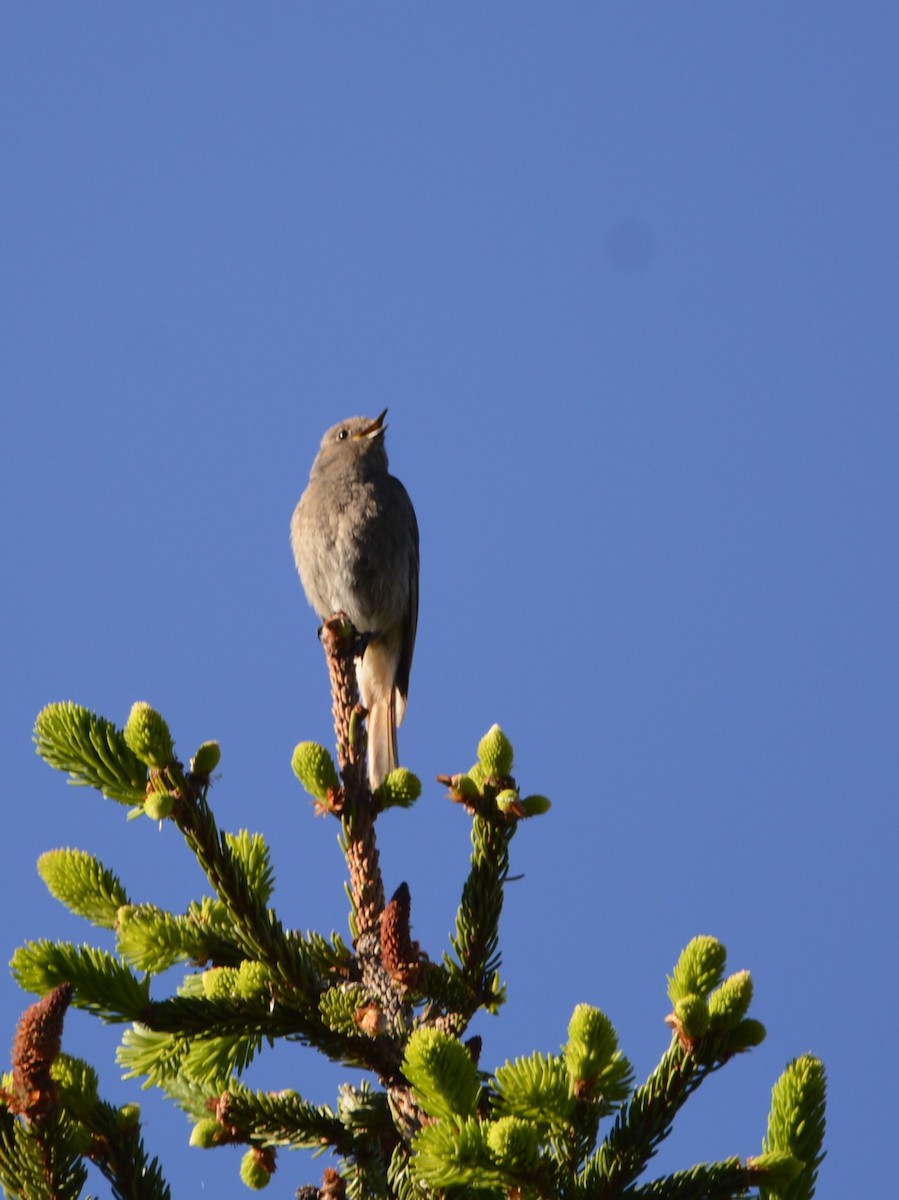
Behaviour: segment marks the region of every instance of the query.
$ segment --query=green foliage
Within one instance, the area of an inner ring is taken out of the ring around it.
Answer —
[[[506,1116],[487,1126],[487,1144],[498,1166],[513,1175],[532,1172],[537,1166],[539,1154],[538,1131],[531,1122],[514,1116]]]
[[[180,1087],[185,1084],[193,1085],[210,1095],[227,1087],[233,1075],[241,1073],[255,1057],[262,1045],[262,1034],[214,1033],[212,1022],[217,1014],[233,1024],[239,1019],[246,1024],[246,1016],[236,1002],[220,1001],[208,1004],[207,1036],[153,1030],[137,1024],[126,1030],[116,1056],[126,1078],[144,1078],[148,1084],[157,1086],[175,1096],[181,1096]]]
[[[477,1070],[469,1050],[456,1039],[436,1028],[422,1028],[415,1031],[408,1041],[402,1066],[404,1076],[410,1083],[421,1106],[430,1117],[439,1118],[469,1117],[476,1111],[480,1090]]]
[[[100,927],[112,929],[115,925],[119,908],[129,903],[127,894],[117,877],[92,856],[83,851],[72,849],[60,849],[42,854],[38,860],[38,871],[51,894],[71,911]]]
[[[297,1149],[319,1149],[324,1145],[339,1146],[349,1153],[353,1143],[347,1134],[345,1125],[328,1106],[313,1106],[294,1091],[287,1090],[276,1093],[253,1091],[233,1081],[227,1092],[226,1117],[228,1127],[260,1140],[270,1147],[282,1146]]]
[[[58,1106],[28,1123],[17,1120],[10,1110],[0,1103],[0,1184],[7,1196],[25,1197],[31,1200],[78,1200],[86,1180],[85,1162],[89,1158],[111,1184],[114,1196],[123,1200],[172,1200],[157,1160],[147,1156],[141,1137],[138,1106],[130,1105],[119,1108],[100,1099],[96,1074],[84,1061],[60,1054],[53,1063],[52,1074],[58,1090]]]
[[[366,1007],[375,1003],[374,997],[363,985],[355,983],[336,985],[323,993],[319,1002],[319,1010],[323,1019],[333,1031],[349,1036],[366,1036],[360,1026],[359,1013]]]
[[[4,1107],[0,1106],[0,1182],[7,1196],[33,1197],[37,1200],[78,1200],[88,1176],[84,1161],[84,1144],[79,1124],[60,1113],[37,1126],[27,1126],[19,1121]]]
[[[709,995],[708,1002],[709,1021],[712,1029],[733,1029],[743,1020],[751,1003],[753,992],[752,980],[749,972],[744,970],[729,977]]]
[[[709,1027],[710,1021],[708,1004],[703,997],[697,994],[687,994],[676,1001],[672,1022],[686,1041],[693,1044],[706,1033]]]
[[[495,1164],[487,1138],[488,1124],[470,1117],[457,1123],[438,1123],[426,1126],[417,1133],[413,1142],[414,1155],[413,1170],[420,1181],[430,1188],[471,1187],[479,1192],[501,1190],[507,1175]]]
[[[732,1030],[728,1030],[724,1045],[724,1057],[730,1057],[735,1054],[747,1051],[761,1044],[767,1035],[765,1026],[760,1022],[752,1018],[746,1018],[735,1025]]]
[[[259,833],[219,831],[206,796],[221,754],[217,742],[203,743],[185,773],[164,718],[143,702],[134,706],[124,731],[73,703],[47,706],[34,726],[38,753],[52,766],[178,831],[206,877],[209,890],[179,913],[130,899],[120,879],[84,850],[60,849],[43,854],[37,867],[48,888],[70,911],[115,934],[115,954],[89,946],[33,940],[14,952],[12,973],[23,988],[43,995],[71,983],[71,1003],[109,1022],[127,1024],[116,1059],[127,1077],[160,1090],[190,1118],[189,1141],[199,1148],[241,1145],[240,1178],[253,1191],[266,1187],[276,1170],[278,1148],[328,1150],[340,1164],[321,1196],[345,1193],[348,1200],[426,1200],[439,1191],[449,1199],[604,1200],[644,1197],[660,1200],[730,1200],[756,1188],[763,1200],[810,1200],[823,1153],[824,1067],[810,1056],[792,1062],[776,1085],[762,1154],[744,1160],[731,1156],[651,1180],[645,1175],[681,1107],[708,1075],[765,1038],[764,1026],[749,1014],[754,988],[746,970],[725,977],[726,951],[713,937],[695,937],[683,951],[668,980],[673,1037],[655,1069],[637,1086],[609,1016],[590,1004],[577,1004],[558,1054],[531,1053],[489,1071],[479,1066],[480,1038],[461,1041],[473,1017],[501,1006],[499,929],[513,837],[524,820],[548,812],[551,802],[539,794],[523,795],[513,776],[513,745],[498,725],[487,731],[470,771],[440,778],[471,823],[472,850],[447,954],[435,962],[411,938],[408,887],[385,907],[374,833],[375,818],[387,808],[407,808],[420,796],[421,782],[403,767],[391,772],[371,798],[349,744],[363,744],[352,697],[338,737],[339,770],[328,750],[309,741],[296,746],[292,767],[321,810],[338,816],[350,882],[352,948],[337,937],[285,929],[272,904],[275,882],[268,845]],[[102,1102],[95,1071],[50,1040],[52,1083],[34,1046],[24,1053],[17,1034],[13,1071],[0,1090],[0,1183],[7,1194],[30,1200],[82,1196],[87,1157],[96,1162],[121,1200],[170,1200],[159,1166],[144,1152],[137,1104],[116,1108]],[[311,1045],[331,1060],[365,1073],[366,1082],[340,1086],[334,1107],[313,1104],[293,1089],[258,1093],[240,1081],[249,1064],[266,1048],[289,1040]],[[183,974],[173,995],[151,1000],[150,981],[179,965]]]
[[[759,1183],[762,1195],[784,1195],[790,1192],[794,1184],[804,1172],[805,1164],[789,1152],[773,1150],[747,1160]],[[810,1195],[808,1188],[809,1181],[807,1177],[805,1183],[798,1188],[798,1195],[806,1196]]]
[[[738,1157],[732,1157],[716,1163],[704,1164],[638,1185],[628,1192],[628,1198],[639,1200],[715,1200],[719,1197],[744,1196],[748,1188],[758,1183],[759,1172],[749,1165],[749,1160],[744,1164]]]
[[[495,1073],[493,1102],[499,1112],[524,1118],[545,1132],[562,1132],[572,1126],[575,1105],[569,1073],[561,1056],[546,1056],[536,1053],[526,1058],[519,1058],[497,1068]]]
[[[466,991],[469,999],[463,1010],[460,1032],[477,1009],[482,1006],[494,1012],[505,999],[497,974],[501,960],[499,952],[499,925],[509,867],[508,847],[517,825],[475,815],[471,837],[473,848],[469,875],[463,888],[452,945],[456,958],[444,960],[449,972]]]
[[[823,1064],[812,1056],[806,1055],[791,1061],[774,1086],[766,1136],[763,1143],[764,1154],[785,1153],[799,1161],[801,1168],[791,1180],[763,1187],[761,1193],[763,1200],[809,1200],[813,1194],[819,1166],[824,1156],[822,1149],[825,1129],[826,1076]]]
[[[235,834],[225,833],[224,838],[231,852],[244,871],[247,887],[259,900],[263,904],[267,904],[272,894],[274,886],[274,876],[270,858],[270,852],[262,834],[252,834],[244,829]]]
[[[99,1102],[99,1081],[95,1070],[83,1060],[61,1053],[53,1063],[52,1074],[66,1103],[66,1108],[71,1115],[81,1120],[87,1120]]]
[[[714,937],[698,936],[691,940],[682,953],[669,979],[668,996],[674,1005],[687,996],[694,994],[704,998],[719,984],[723,976],[726,956],[725,948]]]
[[[47,705],[36,718],[34,734],[37,752],[50,766],[68,773],[72,784],[95,787],[110,799],[128,805],[143,804],[148,776],[147,768],[126,744],[123,733],[110,722],[71,702]]]
[[[14,953],[11,966],[14,977],[24,990],[43,995],[66,981],[75,985],[74,1006],[86,1009],[109,1022],[138,1020],[149,1004],[149,981],[139,979],[113,956],[103,951],[87,946],[77,947],[67,943],[43,941],[27,943]]]
[[[568,1028],[569,1040],[563,1048],[563,1059],[570,1077],[573,1094],[579,1098],[600,1097],[608,1104],[621,1103],[628,1095],[632,1081],[632,1071],[629,1063],[618,1048],[617,1035],[609,1019],[600,1010],[582,1003],[576,1007]]]
[[[140,971],[160,972],[167,969],[175,963],[190,958],[190,923],[153,905],[126,905],[119,911],[116,930],[118,951],[127,964]]]

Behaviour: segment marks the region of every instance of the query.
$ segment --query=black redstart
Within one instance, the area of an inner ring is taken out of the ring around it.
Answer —
[[[419,537],[414,509],[404,486],[389,473],[384,443],[386,409],[376,418],[353,417],[327,430],[311,469],[309,483],[292,515],[291,534],[293,553],[307,599],[322,621],[337,611],[344,611],[359,633],[369,637],[356,667],[361,701],[368,711],[368,757],[370,786],[374,789],[397,764],[396,730],[405,710],[418,617]]]

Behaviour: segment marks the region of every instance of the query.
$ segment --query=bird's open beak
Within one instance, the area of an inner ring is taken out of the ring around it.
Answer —
[[[368,426],[358,431],[354,436],[359,439],[366,438],[376,438],[382,436],[387,429],[383,422],[388,410],[385,408],[377,418]]]

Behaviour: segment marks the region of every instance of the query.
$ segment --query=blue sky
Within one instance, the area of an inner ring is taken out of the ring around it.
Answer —
[[[422,536],[421,619],[400,757],[426,781],[418,807],[380,823],[386,887],[409,881],[416,936],[434,957],[445,947],[468,857],[468,826],[432,778],[470,766],[479,736],[498,720],[514,740],[519,783],[554,799],[552,812],[517,835],[502,934],[509,1005],[481,1025],[484,1066],[561,1043],[574,1004],[585,1000],[607,1011],[641,1077],[667,1045],[665,977],[691,935],[712,932],[728,946],[730,969],[751,968],[768,1041],[705,1084],[656,1161],[660,1171],[760,1148],[771,1085],[791,1056],[814,1051],[829,1068],[829,1139],[818,1196],[867,1195],[892,1180],[895,966],[897,731],[899,178],[895,152],[897,9],[891,3],[621,4],[233,4],[183,5],[6,5],[0,15],[2,396],[2,721],[8,817],[4,954],[30,937],[102,940],[48,897],[33,867],[42,850],[69,844],[98,854],[137,898],[181,909],[204,885],[178,838],[64,782],[34,757],[30,727],[45,702],[72,698],[122,723],[135,698],[165,712],[184,758],[210,736],[224,747],[213,803],[223,828],[261,830],[272,843],[281,918],[296,927],[347,930],[335,826],[314,818],[288,767],[296,740],[332,738],[323,662],[290,553],[287,525],[323,430],[341,417],[389,410],[388,453],[415,502]],[[145,1132],[179,1194],[238,1193],[238,1153],[188,1151],[185,1119],[146,1093]],[[259,1065],[251,1080],[330,1102],[341,1076],[295,1047]],[[111,1062],[118,1033],[70,1014],[65,1047],[94,1059],[112,1099],[134,1098]],[[284,1154],[269,1195],[287,1197],[321,1167]],[[9,979],[0,988],[0,1018],[9,1038],[26,999]]]

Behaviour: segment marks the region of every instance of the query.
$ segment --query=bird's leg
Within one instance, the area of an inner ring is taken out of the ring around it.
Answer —
[[[378,636],[376,632],[372,631],[363,633],[354,629],[353,653],[356,658],[362,658],[370,642]]]

